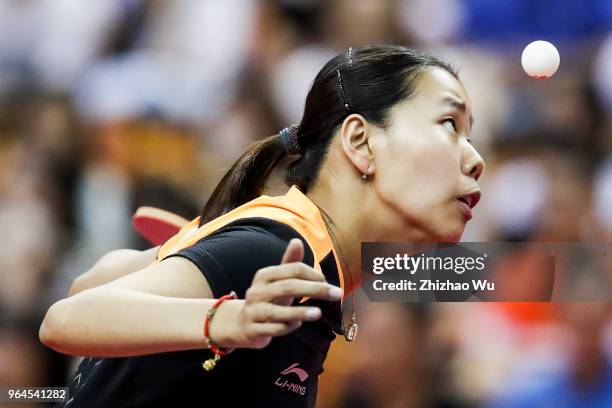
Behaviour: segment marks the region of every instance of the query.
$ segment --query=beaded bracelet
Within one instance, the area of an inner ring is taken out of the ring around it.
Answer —
[[[230,299],[237,299],[237,294],[233,291],[221,297],[211,306],[206,315],[204,323],[204,338],[208,347],[214,353],[214,357],[203,362],[202,366],[206,371],[210,371],[215,368],[217,361],[219,361],[221,357],[231,353],[234,349],[232,348],[222,349],[213,343],[209,333],[209,325],[219,305],[224,301]]]

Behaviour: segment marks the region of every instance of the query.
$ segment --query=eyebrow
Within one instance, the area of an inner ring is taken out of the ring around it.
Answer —
[[[448,96],[443,99],[443,103],[457,109],[465,114],[467,110],[466,104],[462,101],[453,97]],[[470,131],[473,126],[474,122],[474,118],[470,113],[469,119],[470,127]]]

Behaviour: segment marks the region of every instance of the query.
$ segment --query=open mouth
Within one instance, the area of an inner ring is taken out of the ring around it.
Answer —
[[[480,200],[481,195],[480,191],[475,191],[475,192],[459,197],[458,200],[465,203],[470,209],[474,208]]]

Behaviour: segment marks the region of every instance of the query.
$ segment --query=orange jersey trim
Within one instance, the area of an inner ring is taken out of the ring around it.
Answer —
[[[279,196],[272,196],[262,195],[218,217],[199,227],[200,217],[195,218],[182,228],[178,233],[163,244],[159,249],[155,263],[159,262],[166,257],[194,245],[203,238],[212,234],[223,227],[239,219],[257,217],[268,218],[286,224],[298,232],[306,241],[313,252],[315,269],[322,273],[320,263],[327,254],[332,251],[337,268],[341,287],[345,289],[344,278],[337,254],[318,207],[293,184],[286,194]],[[301,303],[308,298],[302,298]]]

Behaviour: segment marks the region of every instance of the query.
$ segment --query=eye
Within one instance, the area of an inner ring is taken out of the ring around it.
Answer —
[[[443,120],[442,124],[445,125],[446,123],[450,123],[451,125],[450,131],[451,130],[454,132],[458,131],[457,130],[457,128],[455,120],[452,118],[447,118]],[[446,127],[448,127],[447,125]]]

